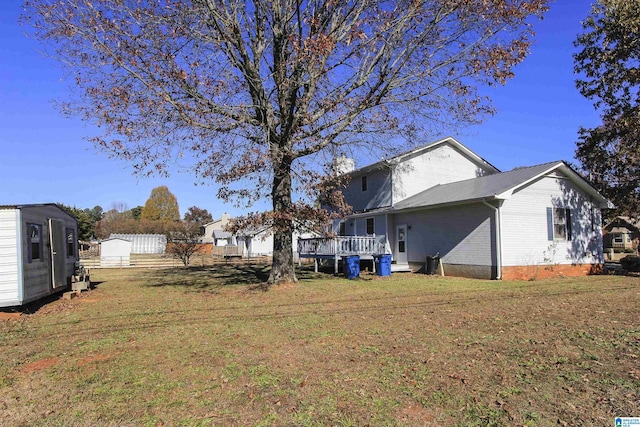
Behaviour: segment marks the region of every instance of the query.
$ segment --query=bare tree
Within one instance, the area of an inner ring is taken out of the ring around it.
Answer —
[[[200,241],[201,236],[200,231],[201,226],[197,223],[189,221],[182,221],[178,223],[174,223],[171,230],[167,232],[167,252],[174,255],[180,259],[185,267],[189,266],[191,257],[202,249],[202,245]]]
[[[313,206],[318,186],[331,170],[327,166],[334,154],[363,148],[373,153],[396,149],[398,136],[421,135],[432,129],[475,123],[493,110],[488,99],[478,94],[478,86],[505,83],[512,75],[512,68],[527,55],[532,33],[529,17],[543,14],[548,0],[371,0],[349,1],[323,0],[148,0],[140,3],[122,0],[27,0],[24,20],[34,24],[34,33],[71,72],[78,89],[77,98],[66,104],[65,111],[84,117],[104,128],[106,134],[91,139],[100,148],[114,156],[130,161],[138,174],[169,173],[168,159],[177,159],[201,182],[212,179],[219,185],[218,197],[248,204],[263,198],[271,199],[272,211],[266,214],[274,230],[274,252],[270,283],[295,281],[292,254],[293,220],[326,219],[329,214]],[[252,214],[247,219],[263,222],[264,215]]]

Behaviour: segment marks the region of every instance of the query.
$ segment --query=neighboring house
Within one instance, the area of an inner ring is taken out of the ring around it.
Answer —
[[[618,216],[603,227],[603,242],[605,250],[611,250],[609,249],[626,251],[633,250],[636,255],[638,254],[638,248],[640,240],[640,221],[629,217],[622,216]]]
[[[589,273],[599,268],[603,262],[601,222],[601,209],[613,206],[566,163],[559,161],[501,172],[453,138],[446,138],[399,156],[350,172],[350,183],[343,193],[355,212],[343,221],[334,223],[333,233],[345,236],[384,236],[386,251],[393,255],[393,271],[407,267],[414,271],[424,267],[427,256],[439,255],[446,275],[496,279],[533,278],[551,275],[572,275]]]
[[[211,222],[204,225],[201,232],[202,236],[201,243],[210,243],[213,245],[212,252],[214,255],[225,256],[241,256],[249,258],[260,256],[271,256],[273,253],[273,232],[270,226],[265,225],[254,229],[246,229],[234,234],[224,230],[224,229],[231,219],[230,214],[224,213],[220,219]],[[297,242],[299,238],[312,236],[312,233],[306,233],[294,232],[293,239],[293,249],[297,248]]]
[[[244,255],[248,257],[261,256],[271,256],[273,253],[273,244],[274,240],[273,231],[270,226],[263,226],[256,229],[239,232],[236,237],[239,246],[244,244]],[[294,231],[292,238],[292,246],[295,252],[298,247],[298,240],[315,236],[315,233],[309,232]]]
[[[263,226],[255,229],[239,232],[236,237],[238,246],[243,246],[243,254],[249,258],[259,256],[272,255],[273,251],[273,234],[271,228],[267,226]]]
[[[235,240],[231,234],[231,233],[224,231],[231,218],[230,214],[223,213],[220,219],[218,219],[203,225],[201,232],[202,236],[201,243],[211,243],[215,246],[225,246],[231,244],[236,244]]]
[[[0,206],[0,307],[22,305],[68,288],[71,284],[76,273],[75,264],[78,260],[78,227],[76,218],[54,204],[32,204],[28,205]]]

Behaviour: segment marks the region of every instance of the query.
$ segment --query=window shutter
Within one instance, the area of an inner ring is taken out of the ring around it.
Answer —
[[[547,227],[548,239],[549,241],[553,241],[554,237],[554,232],[553,213],[553,209],[549,207],[547,209]]]
[[[567,208],[565,210],[566,213],[565,218],[566,222],[567,240],[570,241],[572,240],[572,226],[571,213],[571,209]]]

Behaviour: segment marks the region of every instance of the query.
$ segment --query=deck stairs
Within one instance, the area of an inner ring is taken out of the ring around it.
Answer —
[[[412,271],[409,266],[409,264],[402,264],[392,263],[391,266],[391,272],[393,273],[406,272],[410,272]]]

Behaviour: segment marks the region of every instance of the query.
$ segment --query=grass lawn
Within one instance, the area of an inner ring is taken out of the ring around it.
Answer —
[[[364,273],[359,281],[301,271],[299,284],[275,287],[265,293],[257,283],[269,273],[263,266],[236,264],[186,270],[93,270],[92,277],[97,287],[72,300],[53,299],[11,319],[0,321],[0,426],[536,426],[612,426],[616,416],[640,416],[640,277],[602,276],[530,282],[483,281],[405,274],[382,278]]]

